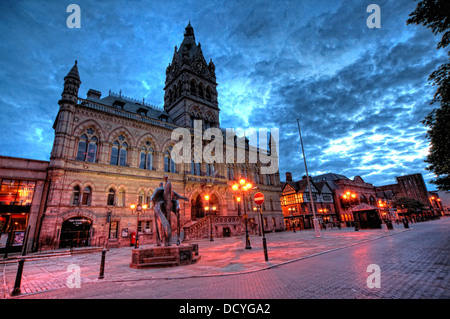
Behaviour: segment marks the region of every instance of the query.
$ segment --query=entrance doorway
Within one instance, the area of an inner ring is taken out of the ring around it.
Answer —
[[[92,221],[89,219],[82,217],[73,217],[63,222],[61,230],[60,243],[59,248],[72,247],[76,247],[89,246],[90,233],[91,229]]]
[[[223,227],[223,237],[231,237],[231,232],[229,227]]]

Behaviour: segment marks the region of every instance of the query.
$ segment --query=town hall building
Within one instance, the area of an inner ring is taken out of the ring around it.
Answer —
[[[110,91],[107,95],[91,88],[84,99],[77,95],[82,82],[77,61],[64,79],[64,88],[59,104],[59,110],[54,123],[55,137],[48,167],[48,195],[36,228],[40,249],[80,246],[97,246],[118,247],[132,244],[133,236],[138,232],[141,245],[155,243],[155,225],[151,199],[154,190],[167,174],[175,192],[188,199],[180,200],[182,236],[185,240],[208,237],[211,231],[215,237],[244,235],[246,221],[250,234],[256,234],[260,231],[261,217],[254,211],[252,195],[257,189],[265,194],[266,200],[263,206],[263,227],[265,231],[284,230],[284,221],[280,203],[280,177],[278,172],[269,175],[261,173],[261,163],[249,163],[247,155],[245,163],[232,162],[212,163],[201,162],[177,163],[172,157],[172,149],[176,143],[171,138],[172,132],[179,127],[193,130],[195,122],[200,123],[203,129],[218,128],[225,131],[220,125],[216,76],[214,62],[205,60],[200,43],[196,43],[193,27],[189,24],[185,30],[184,38],[179,48],[175,47],[172,60],[166,70],[166,80],[164,86],[164,107],[160,108]],[[254,188],[243,201],[239,202],[231,187],[241,177],[253,183]],[[139,218],[131,208],[131,204],[147,205],[147,209],[140,212]],[[176,227],[176,219],[172,217],[172,227]],[[244,143],[245,149],[249,149],[248,143]]]

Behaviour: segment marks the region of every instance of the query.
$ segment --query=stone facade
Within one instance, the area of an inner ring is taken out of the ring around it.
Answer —
[[[265,227],[266,231],[284,230],[284,225],[279,198],[280,180],[278,172],[267,177],[260,174],[260,163],[174,163],[170,151],[175,143],[171,138],[173,130],[180,127],[192,129],[194,120],[201,121],[203,128],[215,127],[220,128],[214,65],[211,60],[208,65],[202,55],[200,44],[196,44],[192,28],[189,23],[180,50],[175,47],[174,57],[166,72],[164,110],[160,108],[110,92],[108,96],[101,98],[101,92],[90,89],[86,98],[77,97],[81,83],[77,62],[64,80],[64,88],[57,117],[54,124],[55,138],[48,169],[49,192],[40,234],[41,249],[60,247],[65,239],[67,245],[116,246],[130,245],[132,232],[139,231],[140,244],[154,243],[154,216],[150,199],[154,190],[162,180],[164,174],[168,175],[174,191],[189,199],[180,201],[181,213],[181,225],[186,233],[204,237],[208,234],[208,223],[201,229],[197,223],[208,218],[204,211],[204,194],[210,194],[209,205],[216,207],[215,215],[235,217],[227,226],[226,218],[213,228],[215,237],[243,234],[243,220],[230,187],[238,177],[244,176],[261,189],[270,205],[265,205],[264,216],[269,221]],[[259,215],[253,212],[251,202],[247,201],[246,206],[251,230],[256,233],[259,223]],[[133,203],[147,203],[149,208],[139,216],[139,224],[129,205]],[[189,231],[190,227],[196,227],[196,231]],[[172,226],[176,224],[173,215]]]

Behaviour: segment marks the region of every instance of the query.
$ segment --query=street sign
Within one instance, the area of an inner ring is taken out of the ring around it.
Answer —
[[[264,199],[265,199],[263,194],[261,192],[257,192],[254,197],[255,204],[258,205],[262,205],[264,203]]]

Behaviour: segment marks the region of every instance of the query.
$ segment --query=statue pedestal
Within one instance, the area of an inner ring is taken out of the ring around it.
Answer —
[[[132,250],[132,259],[129,267],[137,269],[155,267],[169,267],[193,264],[200,260],[200,256],[198,254],[198,244],[183,244],[179,246],[153,246],[135,249]]]

